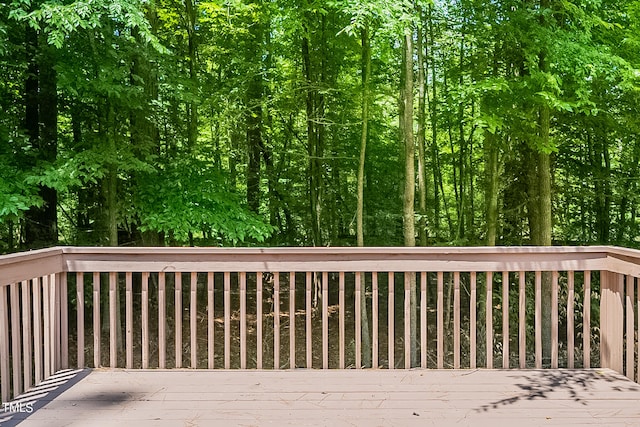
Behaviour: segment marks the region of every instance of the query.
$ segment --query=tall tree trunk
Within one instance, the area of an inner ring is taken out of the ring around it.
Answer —
[[[498,226],[498,206],[499,180],[498,151],[496,141],[497,135],[491,133],[485,129],[484,141],[485,147],[485,177],[486,181],[485,192],[486,220],[487,233],[486,238],[486,244],[489,246],[495,246]]]
[[[418,184],[419,206],[418,236],[420,246],[427,246],[427,197],[426,174],[426,168],[425,164],[426,160],[425,148],[426,142],[426,95],[425,60],[425,55],[423,43],[423,31],[420,26],[417,31],[417,48],[418,70],[417,76],[418,92],[418,128],[417,132],[418,160]]]
[[[185,9],[187,21],[188,51],[189,76],[194,94],[198,85],[197,39],[196,33],[197,25],[197,4],[192,0],[185,0]],[[196,146],[198,134],[198,109],[196,101],[190,101],[187,106],[188,116],[188,133],[187,135],[188,145],[191,149]]]
[[[426,57],[430,59],[431,79],[431,87],[432,91],[430,103],[431,128],[432,132],[431,139],[431,150],[434,190],[434,219],[433,226],[436,239],[440,237],[440,195],[445,193],[439,191],[442,187],[439,162],[439,151],[437,139],[438,133],[437,113],[438,109],[437,107],[438,101],[436,65],[435,60],[435,33],[434,26],[433,5],[429,4],[428,9],[428,29],[429,33],[428,42],[428,52],[431,55]]]
[[[263,145],[262,138],[262,106],[263,88],[262,65],[263,51],[262,46],[263,38],[262,23],[256,22],[250,29],[249,45],[246,50],[246,60],[250,67],[250,76],[246,92],[246,137],[248,148],[247,187],[247,201],[249,209],[257,213],[260,205],[260,167],[261,149]]]
[[[34,29],[27,28],[25,32],[28,67],[28,74],[25,84],[25,98],[26,104],[25,119],[27,132],[33,150],[35,163],[42,162],[52,163],[56,161],[57,151],[57,75],[54,68],[55,62],[55,49],[47,43],[44,35],[38,35]],[[41,207],[33,207],[26,213],[25,234],[25,243],[28,248],[46,247],[57,244],[58,239],[57,220],[57,191],[51,187],[39,186],[39,194],[44,203]]]
[[[361,247],[364,246],[364,229],[363,225],[364,207],[364,188],[366,151],[368,132],[369,108],[369,82],[371,71],[371,53],[368,27],[365,26],[361,31],[361,37],[362,49],[361,53],[362,65],[362,106],[361,117],[362,121],[361,138],[358,173],[357,178],[357,201],[356,224],[357,246]],[[361,274],[361,295],[360,299],[361,309],[362,362],[365,367],[370,367],[372,355],[371,351],[371,342],[369,334],[369,326],[366,295],[366,283],[365,276]]]
[[[403,41],[401,101],[402,108],[400,125],[404,148],[405,173],[403,199],[403,226],[404,244],[408,247],[414,247],[416,242],[415,233],[414,212],[415,192],[415,145],[413,127],[413,52],[412,34],[410,30],[406,30]],[[410,330],[411,340],[410,344],[411,366],[417,366],[417,317],[416,309],[417,305],[416,282],[415,274],[405,273],[411,275],[410,280]]]

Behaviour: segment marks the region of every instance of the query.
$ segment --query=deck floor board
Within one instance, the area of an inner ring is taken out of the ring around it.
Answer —
[[[9,415],[0,413],[0,425],[41,426],[215,426],[308,425],[345,426],[435,426],[458,425],[524,426],[573,425],[640,426],[640,386],[621,375],[606,369],[572,370],[303,370],[285,371],[107,370],[95,369],[57,394],[51,386],[27,394],[37,404],[34,413]],[[56,386],[64,383],[64,379],[50,382]]]

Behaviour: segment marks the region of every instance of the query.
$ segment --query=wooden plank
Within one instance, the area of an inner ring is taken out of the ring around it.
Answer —
[[[166,369],[166,276],[165,272],[159,272],[158,275],[158,348],[159,360],[158,365],[159,369]]]
[[[296,331],[295,312],[295,272],[290,272],[289,275],[289,363],[290,369],[296,369],[295,344],[295,335]]]
[[[395,311],[394,288],[394,272],[388,272],[388,328],[387,332],[388,336],[388,369],[395,369],[395,362],[394,358],[395,354],[394,344],[395,340],[395,327],[394,323]]]
[[[443,272],[437,272],[437,369],[444,369],[444,285]]]
[[[345,312],[346,308],[345,303],[345,281],[344,272],[340,272],[339,275],[339,368],[344,370],[345,366]]]
[[[10,362],[9,345],[10,341],[9,336],[9,311],[7,303],[7,286],[0,286],[0,400],[3,402],[8,402],[11,397],[10,366]]]
[[[133,369],[133,300],[132,277],[132,272],[125,272],[125,315],[126,355],[126,369]]]
[[[141,361],[143,369],[149,369],[149,294],[149,281],[150,273],[146,272],[142,272],[141,307],[141,324],[142,346],[141,353],[142,351]]]
[[[502,274],[502,336],[503,339],[502,348],[503,369],[509,369],[510,356],[509,345],[509,272],[503,271]]]
[[[60,337],[60,369],[69,369],[69,334],[68,309],[68,301],[69,297],[68,292],[68,281],[67,272],[62,272],[60,275],[60,283],[59,287],[60,293]]]
[[[52,346],[51,333],[52,329],[51,314],[51,287],[50,282],[51,278],[49,274],[43,277],[42,287],[43,293],[42,292],[43,299],[42,309],[43,321],[43,374],[45,380],[52,374],[51,366],[52,354]]]
[[[427,338],[428,340],[427,331],[427,272],[420,272],[420,292],[421,296],[420,301],[420,325],[421,337],[420,341],[421,365],[420,365],[423,369],[427,368]]]
[[[177,272],[174,277],[174,312],[175,340],[174,338],[175,346],[175,368],[181,368],[182,366],[183,347],[182,338],[182,321],[183,313],[182,290],[182,272]]]
[[[492,292],[493,286],[493,272],[489,271],[486,274],[485,316],[486,330],[486,369],[493,369],[493,314],[492,316],[493,306]]]
[[[600,312],[601,316],[600,329],[600,338],[601,366],[612,369],[619,373],[623,373],[623,362],[624,326],[623,322],[624,314],[623,304],[624,278],[622,274],[601,271],[601,304]],[[602,277],[606,277],[603,282]]]
[[[52,356],[50,364],[52,375],[60,369],[60,314],[61,310],[60,295],[60,285],[62,273],[50,274],[50,286],[51,288],[50,293],[52,297],[50,301],[51,308],[50,312],[52,329],[51,330]]]
[[[43,356],[42,352],[43,346],[42,318],[43,314],[42,301],[41,297],[42,293],[42,282],[43,278],[36,278],[32,280],[33,298],[33,311],[34,341],[33,345],[34,351],[34,379],[35,385],[39,384],[43,379]]]
[[[590,368],[590,355],[591,349],[590,345],[591,341],[591,327],[590,323],[591,303],[591,271],[584,271],[583,293],[583,368]]]
[[[240,298],[240,320],[239,318],[240,326],[240,369],[246,369],[247,365],[247,323],[246,300],[247,297],[246,292],[246,272],[239,272]]]
[[[32,335],[31,308],[31,285],[29,279],[21,282],[22,300],[22,333],[23,355],[23,381],[25,390],[27,390],[33,386],[32,367],[32,350],[33,346]]]
[[[634,380],[635,348],[636,347],[635,340],[634,294],[634,281],[632,276],[628,275],[626,278],[626,291],[625,295],[626,301],[626,349],[626,365],[625,374],[629,379]]]
[[[475,369],[477,365],[477,273],[473,270],[470,274],[470,369]]]
[[[273,295],[274,317],[273,359],[274,363],[274,369],[280,369],[280,272],[274,272]]]
[[[567,301],[567,368],[572,369],[575,367],[574,358],[575,360],[575,333],[574,310],[575,289],[574,280],[574,271],[567,271],[567,284],[568,288]]]
[[[460,272],[454,272],[454,332],[454,369],[460,369],[461,338],[460,337]]]
[[[535,345],[535,368],[538,369],[542,368],[542,300],[542,293],[541,289],[542,279],[542,275],[541,271],[535,271],[535,317],[534,321]]]
[[[378,272],[372,272],[372,368],[379,368],[379,305],[378,282]]]
[[[197,367],[197,272],[191,272],[190,277],[190,341],[190,352],[191,360],[190,364],[191,368],[196,369]]]
[[[21,335],[20,314],[20,294],[19,283],[12,283],[9,287],[11,322],[11,348],[12,370],[13,378],[12,389],[14,397],[24,392],[22,378],[22,347],[21,343],[22,339]]]
[[[356,272],[355,275],[355,329],[355,365],[356,369],[360,369],[362,366],[362,324],[361,313],[362,307],[361,303],[362,293],[362,278],[364,277],[360,272]]]
[[[559,319],[558,310],[558,283],[559,275],[557,271],[552,271],[552,286],[551,309],[551,369],[558,369],[558,350],[559,342],[558,333],[559,335],[558,326]]]
[[[231,359],[231,302],[230,279],[230,272],[223,272],[224,288],[224,369],[230,369],[231,365],[230,361]]]
[[[329,369],[328,360],[328,272],[322,272],[322,349],[323,369]]]
[[[207,272],[207,313],[208,311],[207,319],[208,323],[207,334],[208,334],[207,343],[208,369],[214,369],[214,360],[215,362],[214,353],[215,349],[214,344],[215,339],[214,328],[215,323],[214,290],[214,272]]]
[[[256,306],[257,328],[257,337],[256,342],[257,350],[257,369],[262,369],[263,365],[263,273],[259,271],[256,274]]]
[[[519,316],[519,322],[518,339],[519,369],[526,369],[526,276],[524,271],[518,272],[519,286],[519,306],[518,310]]]
[[[411,306],[410,302],[411,294],[411,273],[407,272],[404,272],[404,315],[403,313],[404,321],[404,341],[403,345],[404,349],[404,365],[405,369],[411,369],[411,344],[410,346],[411,338],[410,318]]]
[[[305,339],[306,343],[306,368],[313,368],[312,349],[312,280],[312,272],[308,271],[305,274],[305,308],[306,330]]]
[[[109,343],[110,355],[110,367],[113,368],[117,367],[117,323],[116,318],[117,300],[116,296],[117,288],[117,272],[110,272],[108,276],[109,278],[109,335],[110,339]]]
[[[78,369],[83,369],[85,366],[85,327],[84,309],[85,304],[84,289],[84,274],[81,272],[76,272],[76,314],[77,316],[76,321],[77,333],[76,337],[77,343],[77,365]]]
[[[0,279],[0,286],[7,285],[25,280],[29,280],[35,277],[39,277],[63,271],[63,260],[61,248],[51,248],[47,249],[35,250],[5,255],[0,257],[0,268],[2,272]]]
[[[93,275],[93,335],[94,357],[94,368],[101,367],[101,342],[100,311],[100,272],[94,272]]]

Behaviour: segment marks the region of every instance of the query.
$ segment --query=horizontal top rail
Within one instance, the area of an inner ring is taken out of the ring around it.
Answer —
[[[117,247],[59,247],[7,255],[0,257],[0,286],[45,275],[67,271],[74,272],[143,272],[208,272],[229,271],[246,272],[269,271],[322,271],[343,272],[366,271],[372,272],[417,271],[542,271],[565,270],[605,270],[623,274],[640,275],[640,250],[607,246],[548,247],[385,247],[311,247],[251,248]]]

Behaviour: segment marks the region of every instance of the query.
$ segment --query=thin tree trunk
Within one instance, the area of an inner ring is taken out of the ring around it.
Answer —
[[[425,148],[426,142],[426,90],[425,65],[423,38],[423,32],[420,26],[417,31],[417,36],[418,82],[418,129],[417,134],[418,158],[418,183],[419,205],[419,214],[418,229],[419,243],[422,247],[427,245],[427,199],[426,176],[426,168],[425,164],[426,160]]]
[[[363,225],[364,207],[364,186],[366,151],[368,131],[369,103],[369,80],[371,72],[371,61],[370,44],[368,27],[364,27],[361,32],[362,54],[362,118],[361,141],[358,172],[357,179],[357,203],[356,222],[357,246],[361,247],[364,246],[364,229]],[[362,362],[365,367],[370,367],[372,354],[369,332],[369,324],[366,300],[366,283],[365,276],[361,274],[361,295],[360,299],[361,309]]]
[[[405,178],[403,198],[403,225],[404,245],[410,247],[415,246],[415,225],[414,221],[415,183],[415,145],[413,129],[413,52],[412,33],[407,29],[403,41],[403,53],[401,97],[402,101],[401,129],[403,138],[405,167]],[[416,282],[415,273],[405,273],[410,275],[410,330],[411,340],[410,344],[411,366],[417,366],[417,317],[416,309],[417,305]]]

